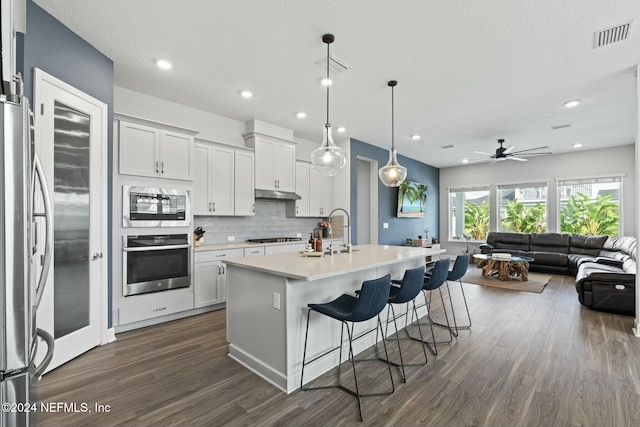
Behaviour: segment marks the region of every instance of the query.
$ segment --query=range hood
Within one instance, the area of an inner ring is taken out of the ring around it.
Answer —
[[[301,196],[293,192],[289,192],[276,190],[271,190],[255,189],[255,199],[267,199],[290,200],[300,200]]]

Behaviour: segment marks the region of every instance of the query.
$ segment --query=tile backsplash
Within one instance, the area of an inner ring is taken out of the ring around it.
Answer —
[[[226,243],[228,236],[234,236],[236,242],[242,242],[248,239],[272,237],[294,237],[300,232],[303,239],[307,239],[309,235],[323,218],[290,218],[285,216],[286,203],[294,203],[280,200],[256,199],[256,211],[255,216],[247,217],[229,217],[195,216],[194,221],[194,229],[199,226],[207,232],[204,236],[206,244]]]

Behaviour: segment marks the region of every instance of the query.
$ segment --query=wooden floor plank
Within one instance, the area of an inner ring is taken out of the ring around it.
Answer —
[[[421,367],[407,367],[407,383],[403,385],[398,368],[392,369],[397,391],[391,396],[362,399],[365,423],[359,422],[355,398],[335,389],[292,393],[289,397],[227,356],[225,314],[223,310],[120,334],[115,342],[92,350],[46,375],[40,383],[40,402],[87,402],[92,409],[95,403],[110,405],[109,413],[39,413],[39,424],[43,426],[283,426],[320,425],[343,426],[379,425],[384,426],[640,426],[640,340],[630,334],[634,318],[589,310],[579,305],[572,278],[555,275],[543,293],[539,294],[464,284],[473,324],[470,330],[463,330],[451,344],[439,344],[437,357],[428,352],[428,365]],[[378,387],[386,386],[385,364],[362,367],[363,382]],[[458,284],[451,284],[457,322],[467,322]],[[403,350],[412,361],[420,361],[423,355],[416,342],[403,341]],[[439,297],[434,295],[433,315],[443,319]],[[393,358],[398,358],[394,340],[388,344]],[[319,380],[329,383],[335,379],[332,372]],[[443,328],[438,328],[439,338],[447,337]]]

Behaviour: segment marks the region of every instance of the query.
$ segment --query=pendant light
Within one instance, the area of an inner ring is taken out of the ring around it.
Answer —
[[[398,187],[405,180],[407,172],[407,168],[400,165],[397,160],[397,153],[394,144],[394,95],[393,88],[397,85],[397,81],[393,80],[388,82],[388,86],[391,86],[392,96],[392,127],[391,148],[389,152],[389,159],[387,164],[383,167],[379,169],[379,177],[383,184],[388,187]]]
[[[334,176],[340,173],[346,164],[346,157],[345,150],[337,146],[332,139],[331,126],[329,122],[329,85],[326,86],[327,106],[327,117],[323,132],[323,140],[321,146],[312,152],[311,159],[313,166],[321,175]],[[330,61],[329,46],[334,40],[333,34],[326,34],[322,36],[322,41],[327,44],[327,61],[326,78],[329,79],[329,65]]]

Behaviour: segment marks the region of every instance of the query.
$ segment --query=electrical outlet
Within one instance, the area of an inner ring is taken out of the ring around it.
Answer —
[[[273,308],[279,310],[280,310],[280,294],[276,292],[274,292],[273,297]]]
[[[227,238],[228,242],[232,242],[235,241],[235,236],[227,236]]]
[[[388,229],[389,227],[389,223],[385,223],[387,222],[383,223],[383,227],[384,229]]]

